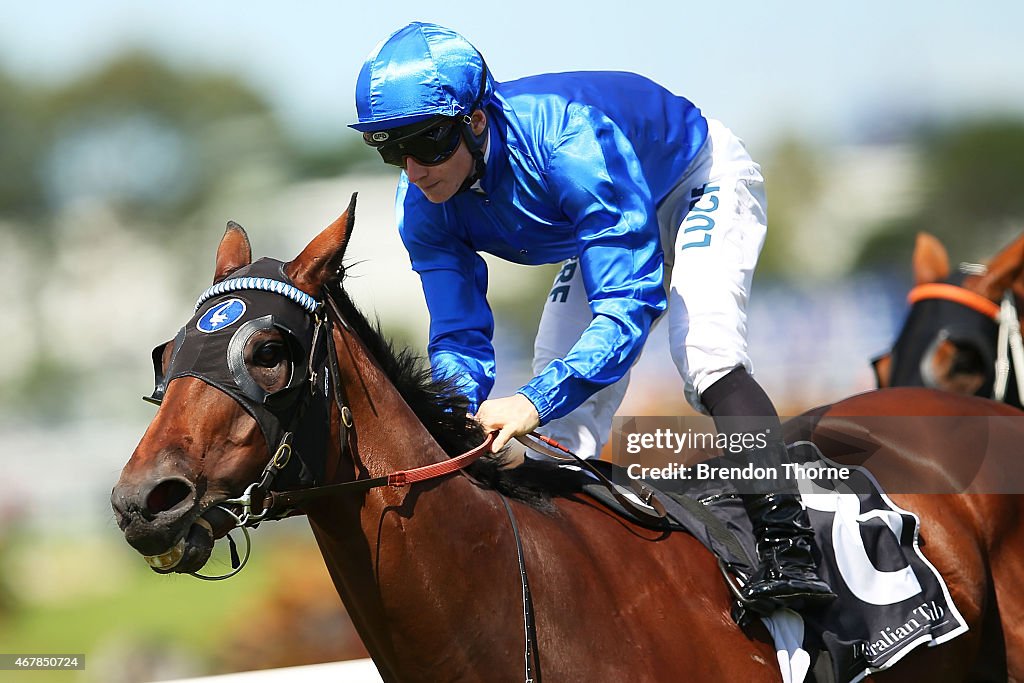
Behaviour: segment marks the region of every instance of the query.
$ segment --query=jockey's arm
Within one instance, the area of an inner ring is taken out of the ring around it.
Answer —
[[[486,299],[487,271],[485,262],[468,244],[449,233],[448,227],[431,215],[430,207],[419,207],[414,219],[405,220],[404,183],[399,187],[398,214],[399,231],[410,257],[413,269],[419,274],[430,319],[428,351],[432,372],[435,378],[454,378],[459,389],[468,398],[470,412],[474,412],[490,391],[494,383],[495,365],[492,341],[494,328],[493,316]]]
[[[523,434],[548,421],[568,414],[595,392],[621,379],[639,355],[653,322],[665,310],[666,300],[663,282],[663,259],[655,208],[637,158],[623,132],[599,112],[585,108],[552,153],[547,176],[560,210],[574,222],[581,274],[594,319],[563,358],[554,360],[510,398],[484,402],[478,415],[489,427],[502,430],[496,448],[513,436]],[[526,398],[535,410],[531,411],[522,398]]]

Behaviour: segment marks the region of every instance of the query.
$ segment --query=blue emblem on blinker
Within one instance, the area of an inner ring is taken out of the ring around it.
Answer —
[[[211,307],[198,321],[196,327],[200,332],[209,333],[216,332],[229,326],[241,318],[247,308],[241,299],[233,298]]]

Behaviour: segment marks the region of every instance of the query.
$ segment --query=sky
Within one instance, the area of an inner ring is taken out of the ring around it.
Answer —
[[[94,68],[125,49],[145,47],[179,65],[209,67],[238,74],[265,94],[293,131],[311,140],[348,134],[344,126],[353,120],[353,87],[360,64],[376,43],[410,20],[433,21],[458,30],[481,50],[498,81],[548,71],[609,69],[644,73],[698,104],[708,115],[720,119],[755,147],[780,134],[800,134],[827,144],[883,137],[906,121],[999,113],[1024,114],[1024,4],[1018,0],[898,0],[849,2],[736,0],[727,3],[665,2],[564,2],[537,0],[474,2],[272,2],[265,0],[142,0],[43,1],[7,3],[0,13],[0,67],[20,77],[54,84]]]

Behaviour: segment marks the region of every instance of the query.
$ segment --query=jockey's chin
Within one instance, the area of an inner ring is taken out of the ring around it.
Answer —
[[[421,164],[411,157],[406,157],[405,170],[409,181],[417,187],[430,202],[437,204],[447,201],[455,195],[472,172],[474,162],[472,156],[464,144],[460,144],[458,148],[451,158],[439,164],[429,166]]]

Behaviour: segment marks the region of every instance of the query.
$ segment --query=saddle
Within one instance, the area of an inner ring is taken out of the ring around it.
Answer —
[[[841,481],[816,478],[800,482],[800,495],[814,529],[819,553],[819,574],[840,597],[829,605],[798,614],[784,609],[763,620],[775,639],[785,681],[847,682],[890,667],[918,645],[943,643],[967,631],[967,625],[953,603],[944,580],[920,552],[919,518],[897,507],[885,495],[869,472],[859,467],[849,467],[850,477]],[[718,558],[723,576],[734,597],[733,618],[741,625],[753,618],[740,601],[738,586],[753,572],[757,559],[754,535],[741,500],[731,482],[715,480],[631,480],[625,468],[605,461],[587,461],[583,467],[530,460],[520,470],[531,470],[541,479],[555,475],[573,480],[576,489],[626,519],[648,528],[691,533]],[[789,446],[789,461],[803,466],[841,469],[838,464],[826,459],[814,443],[802,441]]]

